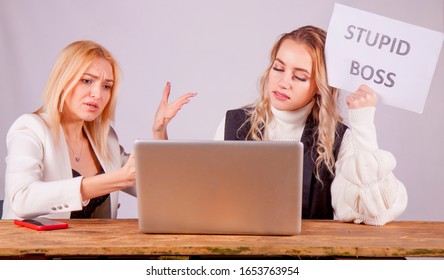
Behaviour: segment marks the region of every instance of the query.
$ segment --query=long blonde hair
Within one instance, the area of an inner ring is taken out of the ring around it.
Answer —
[[[107,60],[111,64],[113,71],[113,78],[114,82],[111,88],[111,95],[109,101],[100,115],[94,120],[89,122],[85,122],[84,128],[89,134],[94,145],[98,148],[98,152],[102,158],[108,159],[107,146],[107,138],[111,124],[114,120],[117,100],[117,94],[120,83],[121,75],[120,69],[117,62],[109,51],[102,46],[92,41],[78,41],[72,43],[64,48],[59,55],[51,72],[46,86],[44,92],[44,99],[42,107],[33,113],[40,115],[45,115],[44,119],[48,124],[57,144],[60,140],[60,128],[61,116],[66,97],[70,94],[86,70],[95,59],[102,58]]]
[[[316,101],[311,112],[314,119],[317,124],[316,132],[313,136],[317,141],[315,146],[318,156],[315,160],[316,168],[316,175],[319,180],[319,171],[322,163],[324,163],[330,172],[334,175],[334,169],[335,159],[333,153],[333,148],[337,124],[342,120],[338,108],[338,98],[339,92],[336,88],[328,86],[324,49],[326,37],[326,32],[319,28],[312,26],[305,26],[288,33],[282,34],[271,50],[270,59],[270,63],[260,80],[260,97],[253,105],[247,107],[248,117],[246,123],[252,124],[246,138],[260,141],[264,139],[264,133],[266,125],[270,122],[271,112],[271,106],[268,94],[268,86],[269,74],[282,43],[286,40],[292,40],[304,44],[309,51],[313,62],[312,78],[316,86]]]

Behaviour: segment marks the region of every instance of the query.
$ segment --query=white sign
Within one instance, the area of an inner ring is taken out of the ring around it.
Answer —
[[[383,103],[420,113],[422,113],[439,56],[443,42],[444,34],[417,26],[395,20],[335,3],[333,14],[328,28],[326,46],[326,58],[328,77],[330,86],[353,92],[362,84],[366,84],[374,89],[378,94],[379,100]]]

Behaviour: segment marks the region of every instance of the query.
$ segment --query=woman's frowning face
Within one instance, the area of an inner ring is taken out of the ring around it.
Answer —
[[[98,58],[91,63],[73,89],[70,94],[67,95],[63,112],[64,118],[70,118],[75,120],[92,121],[98,117],[109,102],[114,79],[112,66],[108,60],[102,58]]]
[[[312,77],[313,60],[306,46],[299,42],[290,39],[286,39],[282,43],[278,51],[275,59],[269,73],[268,84],[268,93],[272,106],[279,110],[288,111],[296,110],[306,105],[312,100],[315,95],[315,90],[316,86]]]

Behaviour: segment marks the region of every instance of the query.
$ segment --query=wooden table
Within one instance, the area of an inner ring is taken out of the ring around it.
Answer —
[[[96,259],[101,258],[132,259],[157,258],[244,258],[248,259],[267,258],[392,258],[417,257],[444,257],[444,222],[411,222],[403,221],[390,223],[382,227],[378,227],[330,221],[303,220],[302,234],[295,236],[254,236],[232,235],[187,235],[165,234],[144,234],[139,232],[137,220],[93,220],[68,220],[69,229],[41,232],[14,225],[11,220],[0,220],[0,258],[6,259],[37,258],[65,258],[69,259],[86,258]]]

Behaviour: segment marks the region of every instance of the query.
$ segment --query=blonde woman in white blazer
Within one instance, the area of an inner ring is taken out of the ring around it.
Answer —
[[[120,82],[120,70],[116,61],[108,50],[96,43],[89,41],[77,41],[64,48],[57,59],[49,78],[44,94],[44,105],[34,113],[20,116],[12,125],[7,135],[7,150],[5,180],[5,199],[3,209],[3,219],[31,218],[42,216],[61,219],[78,218],[117,218],[118,194],[121,190],[135,196],[135,176],[134,155],[126,153],[120,145],[116,134],[111,125],[115,113],[118,89]],[[167,139],[166,126],[178,111],[195,94],[187,93],[171,104],[167,104],[171,85],[167,82],[161,103],[156,114],[153,129],[154,139]]]

